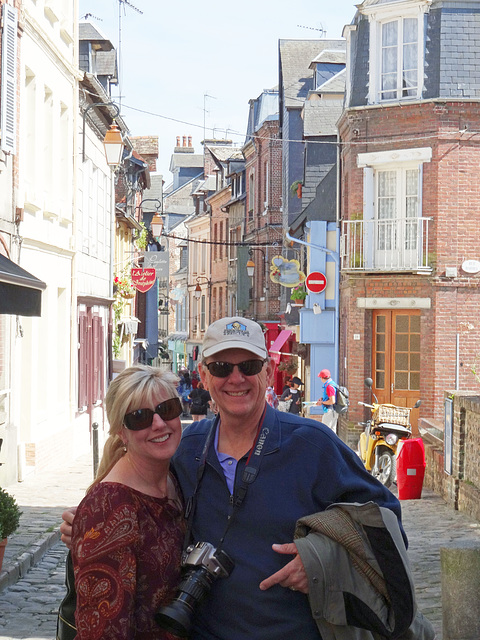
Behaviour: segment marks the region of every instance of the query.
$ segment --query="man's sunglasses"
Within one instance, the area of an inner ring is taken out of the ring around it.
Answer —
[[[253,376],[259,374],[267,360],[251,359],[253,360],[247,360],[236,364],[228,362],[216,361],[208,363],[204,363],[204,365],[214,377],[224,378],[229,376],[233,371],[236,365],[241,373],[246,376]]]
[[[157,405],[155,409],[153,410],[147,408],[143,409],[139,409],[130,413],[126,414],[123,421],[126,428],[130,430],[137,431],[144,430],[152,425],[154,415],[158,414],[162,420],[167,421],[172,420],[180,416],[183,410],[181,402],[179,398],[175,397],[167,400]]]

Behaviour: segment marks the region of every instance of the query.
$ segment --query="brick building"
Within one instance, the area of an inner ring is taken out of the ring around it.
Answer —
[[[256,264],[251,283],[251,293],[245,313],[264,323],[271,321],[278,323],[280,311],[279,292],[279,285],[272,282],[269,277],[272,258],[279,253],[282,242],[281,208],[282,200],[282,153],[279,135],[278,90],[265,91],[256,99],[250,101],[249,117],[247,131],[247,141],[242,149],[245,158],[246,194],[246,208],[244,240],[248,245],[250,259]]]
[[[380,401],[411,407],[419,396],[423,404],[413,418],[426,428],[443,428],[444,388],[479,389],[472,371],[480,353],[479,303],[480,253],[476,232],[480,223],[480,189],[478,178],[480,155],[479,69],[472,63],[480,44],[480,16],[478,3],[412,0],[396,3],[365,0],[345,32],[347,40],[347,84],[346,107],[338,124],[341,143],[342,186],[340,360],[344,380],[353,399],[348,420],[355,421],[363,416],[355,401],[365,397],[364,378],[370,375],[374,382],[374,390]],[[356,439],[342,424],[344,439]]]

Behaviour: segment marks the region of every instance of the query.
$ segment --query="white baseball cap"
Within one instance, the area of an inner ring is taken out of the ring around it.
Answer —
[[[268,358],[268,353],[265,342],[265,338],[261,327],[256,321],[241,317],[226,317],[212,323],[207,329],[204,337],[202,351],[202,357],[208,357],[214,355],[220,351],[237,348],[246,350],[262,358]]]

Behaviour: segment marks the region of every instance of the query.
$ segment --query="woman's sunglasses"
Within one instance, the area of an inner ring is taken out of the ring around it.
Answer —
[[[224,378],[229,376],[233,371],[236,365],[241,373],[246,376],[253,376],[259,374],[267,360],[251,359],[253,360],[248,360],[238,363],[233,363],[220,361],[216,361],[208,363],[204,363],[204,365],[214,377]]]
[[[167,400],[157,405],[157,407],[153,410],[147,408],[134,411],[125,415],[123,423],[128,430],[139,431],[147,428],[152,425],[154,415],[158,414],[162,420],[167,421],[172,420],[180,416],[183,410],[181,402],[179,398],[175,397]]]

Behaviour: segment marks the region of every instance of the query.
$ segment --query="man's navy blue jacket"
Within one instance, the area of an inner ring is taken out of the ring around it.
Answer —
[[[269,429],[258,475],[253,483],[249,485],[244,501],[236,511],[223,546],[236,565],[229,578],[218,578],[196,617],[196,624],[192,640],[246,640],[270,638],[274,640],[318,640],[320,636],[311,614],[307,596],[280,586],[263,591],[258,588],[260,582],[283,567],[293,558],[273,552],[272,543],[292,543],[296,521],[303,516],[321,511],[333,503],[373,501],[392,510],[400,519],[400,505],[397,499],[365,470],[357,455],[329,429],[320,423],[276,410],[267,405],[263,429]],[[205,541],[217,547],[233,510],[233,502],[212,443],[209,449],[204,474],[200,485],[192,532],[194,542]],[[185,429],[180,446],[174,457],[174,467],[186,500],[193,494],[203,447],[212,421],[203,420]],[[237,489],[247,457],[238,462],[235,483]]]

